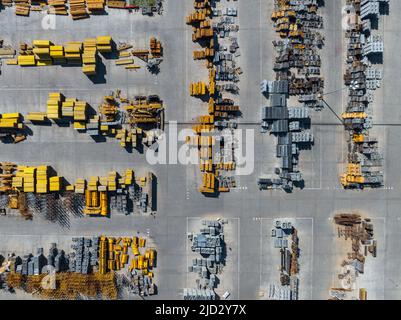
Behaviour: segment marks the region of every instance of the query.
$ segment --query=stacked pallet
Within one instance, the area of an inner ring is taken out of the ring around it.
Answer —
[[[96,40],[96,44],[97,48],[98,51],[104,53],[111,52],[112,50],[112,40],[111,36],[98,36]]]
[[[15,11],[16,15],[25,16],[29,16],[30,10],[31,5],[29,0],[14,0],[15,4]]]
[[[94,38],[89,38],[84,40],[83,47],[84,47],[83,51],[82,60],[83,63],[82,70],[86,75],[95,75],[96,73],[96,60],[97,54],[96,39]]]
[[[89,18],[88,12],[86,10],[86,5],[85,0],[69,0],[70,13],[72,17],[73,21],[74,20]]]
[[[68,15],[66,4],[66,0],[48,0],[48,4],[49,8],[48,11],[49,14],[62,15]]]

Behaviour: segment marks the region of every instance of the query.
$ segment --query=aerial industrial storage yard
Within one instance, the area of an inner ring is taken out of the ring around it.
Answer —
[[[401,299],[401,248],[398,244],[401,233],[401,166],[400,157],[401,117],[399,79],[401,45],[398,18],[401,1],[381,0],[0,0],[0,299],[211,300],[356,300]]]

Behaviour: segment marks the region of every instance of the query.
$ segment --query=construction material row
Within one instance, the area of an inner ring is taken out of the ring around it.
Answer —
[[[93,176],[87,181],[83,179],[77,179],[75,184],[68,184],[63,177],[59,177],[50,166],[24,166],[3,162],[0,166],[0,196],[6,197],[7,201],[2,204],[10,209],[19,210],[21,214],[27,218],[32,218],[32,212],[36,211],[36,199],[40,199],[45,210],[57,212],[60,207],[66,207],[65,201],[56,201],[55,195],[71,200],[70,206],[74,206],[74,202],[82,202],[81,213],[90,216],[108,216],[113,208],[128,214],[128,200],[139,207],[142,213],[153,209],[153,174],[149,172],[144,176],[135,177],[133,169],[128,169],[121,175],[114,171],[103,177]],[[73,194],[80,196],[74,198]],[[52,195],[54,197],[46,197]]]
[[[261,108],[261,129],[262,133],[269,131],[278,138],[277,151],[276,157],[280,160],[279,166],[275,168],[275,176],[269,175],[261,176],[258,181],[259,189],[283,189],[290,193],[296,187],[302,186],[304,180],[302,174],[297,168],[300,148],[306,145],[312,145],[314,141],[313,134],[309,131],[310,121],[308,109],[321,109],[324,81],[320,74],[321,61],[318,50],[323,46],[324,39],[319,30],[323,25],[323,19],[318,13],[319,1],[313,0],[288,1],[275,0],[275,6],[271,18],[280,40],[272,42],[277,53],[273,68],[276,74],[276,79],[272,81],[263,80],[261,84],[261,93],[269,99],[269,105]],[[288,100],[290,96],[296,96],[301,106],[288,108]]]
[[[341,262],[342,272],[337,275],[340,286],[330,289],[330,299],[337,300],[343,300],[354,299],[367,300],[367,290],[358,285],[358,278],[364,274],[365,264],[369,255],[375,258],[377,255],[377,242],[374,238],[374,227],[372,221],[368,218],[363,218],[360,214],[354,213],[341,213],[334,216],[334,221],[337,227],[338,238],[343,238],[347,247],[351,249],[347,254],[346,258]]]
[[[225,249],[224,234],[224,221],[220,220],[202,220],[202,227],[199,234],[188,233],[188,240],[192,242],[191,251],[200,254],[202,258],[194,258],[191,265],[188,268],[188,272],[193,272],[197,274],[199,278],[196,281],[196,288],[184,288],[184,300],[215,300],[219,298],[214,291],[219,282],[217,276],[222,270],[222,266],[224,265],[226,248]]]
[[[276,220],[274,223],[274,227],[271,232],[271,236],[274,241],[274,248],[280,250],[281,258],[281,264],[279,268],[280,272],[280,284],[269,284],[269,293],[268,298],[272,300],[298,300],[299,278],[298,279],[299,268],[299,264],[298,260],[300,252],[298,245],[299,243],[298,232],[291,222],[286,220]]]
[[[106,57],[117,56],[116,65],[121,66],[128,70],[137,70],[141,66],[134,64],[134,56],[146,62],[147,68],[152,72],[157,69],[162,60],[162,46],[160,41],[153,37],[150,38],[150,44],[149,49],[133,49],[130,53],[128,50],[134,46],[124,43],[116,45],[111,36],[99,36],[95,38],[88,38],[81,42],[68,42],[62,45],[55,44],[49,40],[34,40],[32,44],[20,43],[17,59],[9,59],[5,62],[9,65],[17,65],[24,67],[62,65],[81,66],[82,72],[90,77],[98,74],[98,67],[100,60],[99,53]]]
[[[46,111],[40,111],[28,112],[26,116],[16,113],[0,114],[0,140],[5,141],[10,139],[15,143],[22,141],[26,138],[27,124],[40,125],[63,122],[72,123],[74,129],[81,133],[85,132],[91,136],[104,136],[117,139],[123,148],[138,148],[141,144],[145,146],[151,146],[158,138],[157,132],[153,129],[164,129],[164,108],[163,103],[157,95],[143,96],[135,96],[133,100],[121,96],[121,91],[117,90],[104,97],[102,102],[98,107],[98,111],[94,114],[90,114],[90,106],[86,101],[65,97],[61,92],[53,92],[48,94],[47,107]]]
[[[243,71],[236,65],[235,57],[239,56],[237,38],[235,34],[239,29],[235,22],[235,18],[238,9],[233,8],[228,11],[223,2],[212,6],[211,2],[206,0],[194,2],[194,11],[186,19],[186,23],[192,26],[192,41],[207,44],[202,50],[194,50],[193,55],[194,60],[206,60],[205,66],[208,70],[208,82],[200,81],[191,83],[189,89],[191,97],[208,98],[208,114],[197,117],[197,124],[193,127],[196,137],[187,137],[187,144],[198,149],[200,156],[200,169],[202,173],[202,183],[199,189],[200,193],[216,195],[221,192],[227,192],[236,186],[235,177],[230,175],[236,168],[236,163],[233,145],[228,142],[233,141],[234,129],[238,126],[234,119],[239,116],[240,111],[233,99],[223,98],[223,92],[238,93],[238,87],[234,84],[239,81],[239,76]],[[222,139],[220,132],[225,129],[225,134],[231,131],[231,138]],[[229,52],[224,51],[224,47],[229,47]],[[219,85],[217,81],[225,81]]]
[[[141,10],[142,14],[151,16],[155,13],[162,14],[162,0],[149,1],[144,1],[110,0],[38,0],[34,1],[24,0],[2,0],[1,4],[6,7],[15,7],[15,14],[19,16],[30,16],[31,11],[38,12],[46,12],[47,14],[62,15],[66,16],[70,14],[73,20],[78,20],[88,18],[92,15],[100,15],[105,13],[106,7],[110,9]]]
[[[346,70],[344,76],[344,82],[348,89],[348,100],[346,106],[346,110],[342,115],[342,120],[347,132],[348,153],[346,171],[341,176],[341,183],[344,188],[355,188],[362,189],[366,187],[379,187],[383,186],[382,157],[378,149],[378,140],[370,135],[373,113],[372,104],[374,100],[374,90],[380,87],[382,76],[382,70],[377,68],[377,57],[383,57],[384,44],[380,36],[371,29],[371,21],[378,21],[381,11],[379,6],[388,5],[388,0],[376,1],[367,0],[363,1],[347,0],[347,6],[349,14],[352,18],[346,27],[345,36],[347,41],[346,58]],[[375,61],[374,66],[371,61]]]
[[[31,253],[20,256],[10,253],[1,266],[0,276],[5,278],[6,287],[1,288],[8,291],[15,289],[24,289],[29,293],[37,294],[43,298],[66,298],[75,299],[80,294],[94,299],[98,294],[104,298],[117,299],[117,293],[127,286],[131,292],[138,295],[146,296],[155,294],[155,286],[153,282],[156,263],[156,249],[147,245],[146,238],[136,237],[117,237],[96,236],[91,238],[79,237],[72,238],[71,249],[69,253],[57,247],[57,243],[50,243],[49,254],[45,256],[43,247],[37,248],[35,256]],[[42,286],[45,276],[47,280],[47,286]],[[69,284],[63,282],[66,276],[70,280]],[[98,281],[104,285],[95,285]],[[116,281],[120,278],[127,281]],[[35,293],[32,289],[34,288],[38,289]],[[39,289],[35,287],[41,285]]]

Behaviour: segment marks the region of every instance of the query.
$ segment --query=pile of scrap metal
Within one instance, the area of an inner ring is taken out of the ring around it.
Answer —
[[[309,130],[310,120],[308,108],[321,109],[322,105],[321,99],[324,85],[324,81],[320,74],[321,61],[318,51],[323,45],[324,39],[318,29],[323,28],[323,18],[318,14],[319,0],[302,0],[298,1],[282,0],[275,0],[275,10],[271,17],[277,32],[282,39],[272,42],[278,54],[275,59],[274,68],[276,75],[275,81],[262,80],[260,92],[269,98],[270,104],[261,109],[261,133],[269,131],[278,137],[277,157],[281,159],[280,166],[275,171],[277,178],[269,176],[263,176],[259,178],[258,183],[260,189],[283,189],[291,193],[294,186],[302,186],[303,180],[302,175],[297,168],[300,146],[313,144],[314,140],[313,134]],[[297,107],[287,107],[287,101],[290,96],[296,96],[301,106]]]
[[[197,273],[199,278],[196,280],[197,288],[184,288],[184,300],[214,300],[218,298],[214,290],[217,286],[218,282],[217,274],[221,273],[225,258],[224,225],[228,221],[216,220],[203,220],[202,222],[203,228],[201,228],[200,233],[195,235],[191,233],[188,234],[188,238],[192,243],[191,248],[192,252],[199,253],[202,258],[194,258],[192,261],[192,265],[188,267],[188,272],[192,272]]]
[[[193,52],[193,60],[205,60],[208,71],[208,81],[195,82],[190,84],[190,95],[208,100],[208,114],[197,117],[197,123],[193,128],[195,136],[187,137],[187,144],[198,149],[200,164],[200,169],[202,173],[202,184],[199,190],[202,194],[217,195],[221,192],[227,192],[236,187],[234,177],[229,173],[236,169],[236,155],[230,141],[234,141],[234,131],[237,127],[236,119],[240,112],[239,106],[231,99],[223,97],[223,93],[236,95],[239,89],[236,84],[242,71],[235,60],[240,55],[236,32],[240,29],[236,24],[237,8],[224,8],[222,3],[212,5],[212,1],[204,0],[195,0],[194,5],[194,10],[186,19],[186,23],[192,26],[192,40],[201,44],[203,48]]]
[[[0,39],[0,75],[1,73],[2,60],[5,59],[13,59],[16,53],[15,49],[12,46],[8,45],[4,45],[4,40],[2,39]],[[1,0],[0,2],[0,8],[1,6]]]
[[[343,238],[351,243],[351,252],[347,253],[347,258],[341,263],[342,271],[338,276],[338,278],[341,283],[343,290],[336,288],[332,288],[330,292],[330,296],[335,299],[347,299],[348,296],[355,294],[354,290],[357,279],[359,275],[364,273],[364,269],[366,258],[369,254],[376,258],[377,252],[377,242],[374,238],[374,228],[370,218],[362,218],[360,214],[343,213],[335,215],[334,220],[335,223],[338,227],[338,237]],[[366,291],[363,289],[358,292],[361,299],[366,299]]]
[[[273,284],[269,284],[269,299],[274,300],[298,300],[298,294],[299,280],[298,276],[299,270],[299,265],[298,260],[300,251],[298,246],[299,242],[297,229],[295,229],[290,221],[284,221],[276,220],[271,235],[274,240],[274,247],[280,250],[281,255],[280,278],[280,286]]]
[[[150,37],[149,49],[135,49],[131,51],[130,55],[138,58],[144,61],[146,64],[147,69],[153,73],[159,73],[159,66],[163,60],[163,49],[162,45],[160,41],[154,37]],[[124,51],[128,49],[123,46],[124,49],[120,49],[120,57]],[[136,69],[139,67],[133,67],[130,69]]]
[[[344,76],[345,84],[348,88],[348,102],[346,106],[346,110],[342,115],[343,122],[348,134],[348,160],[347,171],[341,175],[341,183],[344,188],[355,188],[362,189],[366,187],[376,188],[383,186],[382,155],[378,152],[378,140],[370,136],[369,131],[372,127],[372,103],[374,99],[374,90],[380,87],[382,76],[382,70],[373,67],[372,62],[376,63],[383,57],[384,44],[379,35],[373,33],[371,26],[371,20],[378,21],[381,11],[379,6],[388,5],[389,0],[367,0],[363,1],[347,0],[347,9],[349,21],[345,34],[348,41],[347,49],[346,70]]]

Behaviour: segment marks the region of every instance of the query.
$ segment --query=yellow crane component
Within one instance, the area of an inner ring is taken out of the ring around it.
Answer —
[[[199,190],[202,193],[214,193],[216,190],[217,183],[216,182],[216,178],[215,174],[211,173],[203,173],[202,178],[202,185]]]
[[[360,118],[364,119],[367,118],[367,114],[364,112],[355,112],[347,113],[348,112],[342,114],[342,116],[343,119],[353,119]]]

